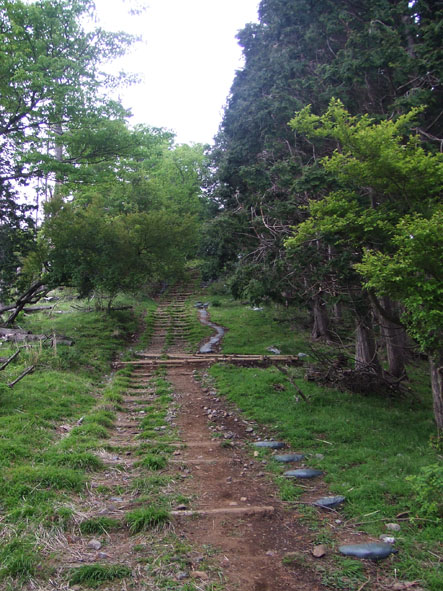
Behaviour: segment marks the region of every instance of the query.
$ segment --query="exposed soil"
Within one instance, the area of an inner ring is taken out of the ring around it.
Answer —
[[[188,365],[184,357],[182,364],[168,368],[167,379],[173,386],[178,412],[169,414],[169,426],[178,427],[179,437],[167,469],[161,473],[171,475],[182,494],[192,498],[191,511],[179,506],[173,513],[173,528],[175,535],[191,543],[196,559],[190,558],[188,571],[184,576],[195,581],[198,589],[214,589],[211,585],[222,579],[225,591],[314,591],[331,588],[322,584],[319,563],[327,564],[331,557],[313,558],[312,551],[316,543],[315,533],[305,523],[298,504],[282,502],[261,457],[248,445],[259,438],[259,427],[245,419],[201,379],[205,372]],[[90,517],[107,516],[123,521],[127,512],[142,505],[130,484],[144,471],[136,463],[141,405],[146,406],[155,398],[155,391],[148,383],[152,369],[140,368],[134,371],[132,381],[107,444],[119,452],[101,452],[106,470],[93,476],[87,494],[73,500],[78,522]],[[107,533],[101,551],[89,547],[95,535],[85,536],[75,529],[51,542],[50,550],[57,550],[63,561],[55,565],[58,574],[51,589],[72,589],[66,581],[66,569],[90,563],[123,564],[131,567],[133,577],[129,583],[120,581],[106,584],[106,589],[157,590],[156,586],[149,582],[143,564],[134,553],[134,547],[150,542],[145,533],[132,537],[125,528]],[[184,301],[189,294],[177,287],[158,307],[149,353],[186,353],[186,323]],[[364,537],[347,527],[335,512],[318,512],[333,534],[343,542],[366,541]],[[328,493],[323,480],[319,478],[302,485],[307,492],[301,500],[302,504]],[[198,556],[209,549],[214,555],[212,559],[218,568],[210,574],[200,572]]]

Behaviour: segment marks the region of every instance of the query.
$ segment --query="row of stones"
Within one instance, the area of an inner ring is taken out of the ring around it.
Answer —
[[[398,551],[394,548],[391,543],[381,542],[346,545],[339,546],[340,553],[347,556],[352,556],[364,559],[379,560],[386,558],[390,555]],[[292,478],[307,479],[322,476],[323,472],[319,470],[308,468],[285,471],[284,476],[288,478]],[[317,499],[311,503],[315,506],[330,509],[334,508],[345,502],[346,498],[343,496],[330,496]],[[287,463],[301,461],[306,457],[302,454],[285,454],[273,456],[277,462]],[[286,447],[286,443],[275,441],[259,441],[252,444],[257,448],[281,449]]]

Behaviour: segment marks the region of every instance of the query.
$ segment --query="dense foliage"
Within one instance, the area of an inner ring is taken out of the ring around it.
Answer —
[[[38,289],[67,285],[76,287],[82,295],[100,294],[112,298],[120,291],[133,291],[145,284],[179,273],[197,241],[197,220],[205,216],[206,208],[200,187],[205,176],[206,162],[202,145],[175,146],[173,133],[144,126],[128,127],[128,110],[110,97],[118,85],[132,83],[134,78],[127,74],[110,75],[104,71],[104,63],[122,55],[136,39],[125,33],[110,33],[93,26],[94,4],[91,0],[44,0],[37,2],[0,2],[0,210],[0,300],[8,304],[31,284]]]
[[[219,216],[209,224],[205,249],[210,258],[207,274],[230,272],[232,294],[255,302],[270,300],[301,303],[310,310],[313,338],[335,339],[344,324],[355,330],[355,369],[369,370],[392,385],[406,377],[406,365],[415,343],[440,360],[441,310],[437,303],[442,294],[436,261],[442,244],[433,231],[441,214],[438,209],[441,187],[441,160],[437,152],[442,142],[442,52],[438,34],[443,21],[441,2],[370,0],[364,2],[292,0],[261,0],[258,24],[247,25],[238,35],[246,63],[235,78],[212,156],[216,171],[212,187],[213,202],[219,206]],[[443,402],[437,424],[443,428]],[[408,243],[408,235],[423,237]]]

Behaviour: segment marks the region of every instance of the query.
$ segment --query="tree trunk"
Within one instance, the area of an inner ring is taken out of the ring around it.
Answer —
[[[330,337],[328,316],[326,306],[324,301],[320,294],[317,294],[313,299],[313,326],[312,330],[311,335],[313,339],[327,338],[328,340]]]
[[[382,369],[377,355],[375,339],[372,327],[370,327],[365,319],[358,317],[356,319],[356,332],[355,355],[355,369],[371,368],[378,374],[382,374]]]
[[[395,377],[400,378],[406,375],[405,363],[406,361],[406,352],[405,348],[406,342],[406,335],[403,326],[399,323],[394,322],[394,318],[398,316],[395,303],[385,296],[380,301],[383,310],[387,312],[385,317],[379,307],[378,314],[381,332],[386,350],[388,365],[388,373]]]
[[[40,280],[39,280],[32,284],[29,288],[23,295],[19,297],[15,304],[14,311],[8,318],[4,324],[4,325],[9,326],[13,323],[18,315],[23,309],[27,304],[34,303],[46,295],[47,291],[44,287],[44,283]]]
[[[441,353],[430,358],[430,364],[431,382],[433,397],[434,416],[439,434],[443,434],[443,353]]]
[[[336,321],[341,321],[343,318],[343,306],[342,302],[339,301],[334,304],[334,317]]]

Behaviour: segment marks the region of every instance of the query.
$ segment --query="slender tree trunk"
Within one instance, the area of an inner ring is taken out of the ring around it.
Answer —
[[[323,338],[330,339],[329,327],[329,323],[327,311],[326,306],[321,294],[316,294],[313,299],[313,326],[311,334],[312,338],[316,339]]]
[[[334,305],[334,316],[336,321],[341,321],[343,317],[343,304],[340,302],[336,302]]]
[[[377,355],[375,338],[373,330],[365,318],[357,317],[356,320],[356,331],[355,354],[355,365],[356,369],[371,368],[378,374],[382,374],[382,369]]]
[[[400,324],[393,321],[398,315],[395,304],[391,299],[385,296],[380,301],[382,308],[387,312],[387,316],[384,316],[379,309],[377,314],[380,324],[381,332],[386,350],[388,365],[388,373],[395,377],[399,378],[406,375],[405,362],[406,364],[406,334],[404,328]]]
[[[431,381],[433,397],[434,416],[439,433],[443,433],[443,354],[441,351],[440,354],[430,357],[430,365]]]

